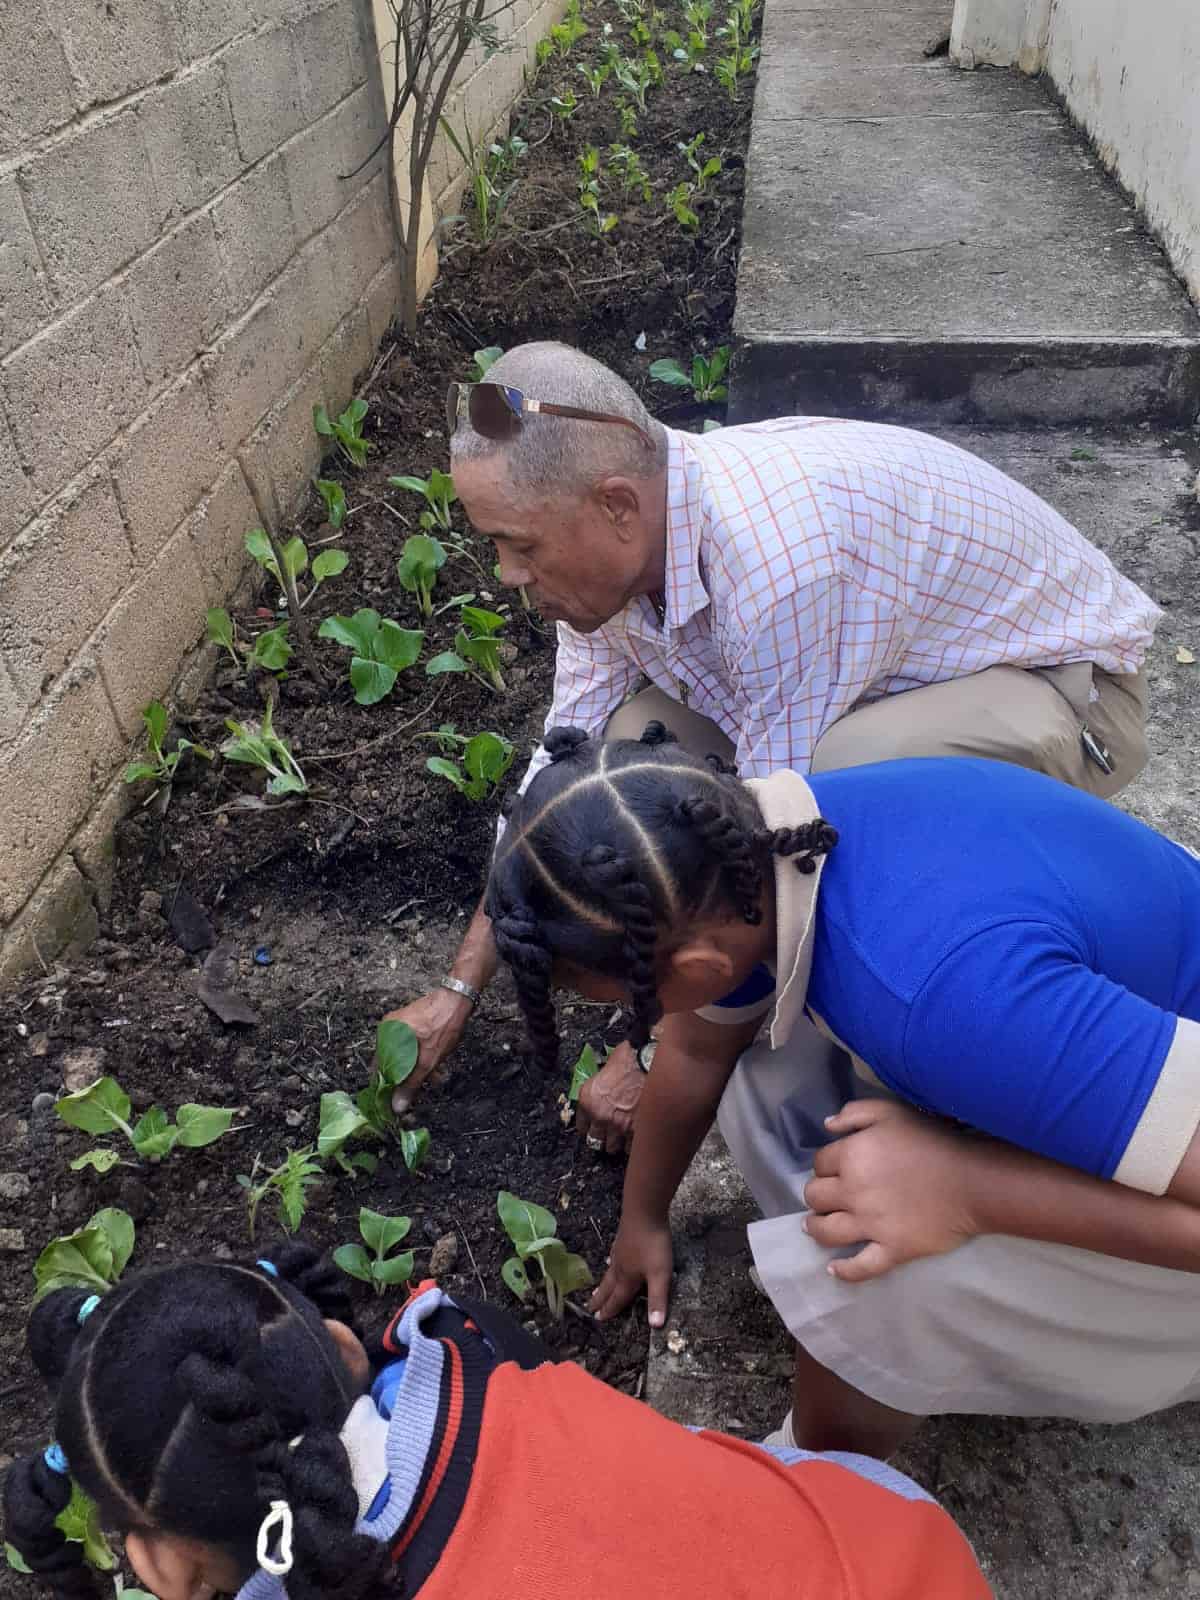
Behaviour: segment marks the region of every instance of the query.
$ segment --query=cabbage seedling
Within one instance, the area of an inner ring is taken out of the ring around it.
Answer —
[[[368,403],[356,397],[336,419],[331,419],[325,406],[319,403],[313,407],[313,424],[317,435],[334,440],[338,448],[349,463],[356,467],[364,467],[369,452],[374,448],[373,443],[362,437],[362,425],[369,411]]]
[[[346,496],[343,486],[335,480],[316,478],[314,485],[324,504],[329,525],[336,533],[343,526],[347,512]]]
[[[131,1216],[120,1208],[105,1208],[95,1213],[83,1227],[71,1234],[54,1238],[42,1249],[34,1268],[36,1289],[35,1303],[51,1292],[64,1288],[83,1288],[93,1293],[103,1294],[117,1283],[134,1249],[135,1229]]]
[[[294,652],[288,640],[288,626],[286,622],[260,633],[253,641],[245,663],[238,653],[235,624],[227,611],[214,608],[206,613],[208,639],[227,650],[239,671],[246,665],[277,673],[284,671]]]
[[[206,760],[211,760],[211,751],[185,738],[178,739],[174,750],[167,752],[162,749],[168,726],[168,714],[164,705],[158,701],[152,701],[142,710],[142,718],[147,734],[148,749],[147,758],[128,764],[123,775],[126,785],[146,780],[156,784],[155,794],[171,785],[180,761],[187,752],[191,751]]]
[[[567,1295],[592,1283],[594,1278],[582,1256],[569,1253],[557,1234],[557,1221],[548,1210],[519,1198],[506,1190],[498,1194],[497,1208],[500,1221],[517,1252],[502,1265],[501,1274],[506,1286],[524,1303],[532,1289],[527,1264],[530,1259],[536,1260],[542,1274],[547,1303],[552,1314],[561,1322]]]
[[[606,63],[593,67],[589,67],[583,63],[579,63],[576,70],[584,79],[591,91],[593,97],[599,98],[603,85],[610,75],[612,67]]]
[[[650,181],[637,152],[626,144],[617,143],[610,146],[610,159],[612,164],[620,172],[623,189],[627,192],[638,190],[643,200],[649,202],[652,197]]]
[[[272,704],[268,699],[261,723],[249,722],[242,724],[230,719],[225,722],[231,736],[222,743],[221,752],[227,760],[257,766],[268,774],[267,793],[275,795],[307,793],[308,780],[286,741],[274,731]]]
[[[672,213],[682,229],[686,232],[694,233],[698,231],[700,224],[700,218],[690,203],[694,194],[694,186],[686,182],[680,182],[665,197],[666,208]]]
[[[475,351],[472,365],[468,372],[468,382],[480,382],[484,380],[488,371],[504,353],[502,347],[492,346]]]
[[[391,1136],[401,1143],[407,1166],[413,1171],[428,1150],[428,1130],[415,1130],[426,1135],[424,1143],[409,1144],[414,1163],[403,1150],[403,1137],[392,1107],[392,1093],[409,1077],[416,1066],[419,1048],[415,1033],[408,1025],[396,1020],[385,1020],[378,1025],[373,1072],[368,1085],[354,1096],[342,1090],[327,1093],[321,1096],[317,1153],[323,1158],[334,1157],[346,1171],[361,1163],[361,1157],[345,1158],[345,1147],[355,1138]]]
[[[323,1166],[316,1158],[312,1146],[289,1151],[279,1165],[266,1171],[261,1181],[256,1181],[262,1168],[261,1157],[256,1157],[250,1174],[237,1174],[236,1182],[247,1192],[249,1238],[254,1241],[258,1211],[263,1200],[272,1193],[276,1200],[279,1222],[286,1232],[293,1234],[299,1229],[308,1205],[309,1191],[324,1175]]]
[[[389,1217],[364,1207],[359,1212],[359,1231],[364,1244],[344,1244],[333,1251],[333,1260],[346,1275],[373,1285],[378,1297],[389,1287],[396,1287],[408,1282],[412,1275],[414,1264],[414,1252],[409,1250],[396,1255],[389,1254],[411,1231],[410,1217]]]
[[[461,626],[456,633],[453,650],[438,654],[426,664],[426,675],[435,676],[447,673],[465,673],[497,692],[504,692],[505,684],[500,669],[500,641],[498,636],[505,625],[505,619],[499,614],[471,605],[464,605],[460,614]]]
[[[578,106],[578,101],[572,89],[568,88],[563,91],[562,96],[552,96],[549,103],[554,116],[564,122],[572,118]]]
[[[416,596],[419,612],[427,618],[432,616],[432,593],[437,580],[437,574],[446,561],[446,550],[439,540],[428,535],[414,535],[406,541],[397,564],[397,576],[403,588]]]
[[[450,507],[457,499],[451,474],[434,469],[427,478],[410,475],[392,476],[387,480],[389,485],[423,496],[428,507],[418,518],[421,527],[427,530],[435,528],[448,532],[452,530]]]
[[[179,1106],[174,1124],[160,1106],[153,1106],[135,1123],[131,1123],[132,1104],[115,1079],[106,1076],[98,1079],[81,1091],[58,1098],[54,1107],[60,1119],[68,1125],[93,1134],[123,1133],[139,1157],[157,1163],[178,1145],[183,1148],[202,1148],[211,1144],[230,1130],[236,1110],[188,1103]],[[103,1174],[121,1161],[117,1151],[108,1145],[89,1150],[69,1163],[73,1171],[90,1166]]]
[[[573,1105],[577,1103],[584,1084],[599,1073],[602,1064],[599,1056],[590,1044],[585,1044],[582,1049],[578,1058],[573,1067],[567,1098],[569,1103]]]
[[[646,98],[647,91],[661,76],[661,70],[656,80],[656,71],[657,63],[651,64],[647,58],[643,57],[636,60],[624,58],[617,63],[614,70],[617,81],[624,90],[633,97],[639,111],[644,115],[647,111]]]
[[[260,527],[247,531],[244,543],[248,553],[284,590],[290,606],[306,607],[321,584],[344,571],[349,563],[349,556],[344,550],[336,549],[322,551],[311,563],[311,587],[302,602],[299,598],[296,582],[309,568],[309,556],[307,548],[301,539],[294,537],[281,547],[283,562],[282,573],[266,531]]]
[[[326,619],[318,630],[318,637],[334,640],[352,651],[349,673],[358,705],[374,705],[391,693],[400,672],[411,666],[418,658],[424,638],[424,631],[404,629],[397,622],[383,618],[371,608],[362,608],[351,617],[335,616]]]
[[[710,157],[702,162],[699,154],[700,146],[705,142],[705,135],[702,131],[686,142],[678,142],[677,147],[684,156],[695,177],[694,188],[697,193],[703,193],[710,178],[722,172],[722,160],[718,157]]]
[[[468,739],[457,735],[441,734],[443,740],[454,739],[462,748],[461,764],[442,756],[430,757],[425,764],[428,771],[454,784],[463,795],[473,802],[479,802],[492,795],[511,765],[515,754],[514,746],[501,735],[491,732],[482,732]]]
[[[228,652],[236,668],[240,671],[242,667],[242,662],[236,648],[236,631],[234,622],[229,612],[222,608],[212,608],[206,611],[206,636],[209,641],[216,644]]]
[[[650,368],[650,376],[657,381],[675,387],[690,389],[697,403],[719,402],[727,398],[728,390],[725,381],[730,359],[730,346],[724,345],[717,348],[708,359],[698,353],[693,358],[690,374],[677,360],[671,358],[655,361]]]

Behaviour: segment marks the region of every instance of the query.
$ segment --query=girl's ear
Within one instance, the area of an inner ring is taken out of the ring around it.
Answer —
[[[124,1539],[125,1552],[139,1580],[159,1600],[208,1600],[216,1592],[207,1576],[201,1550],[194,1541],[163,1534],[131,1532]]]
[[[337,1347],[340,1356],[357,1390],[365,1391],[370,1377],[370,1362],[362,1342],[346,1324],[338,1320],[326,1318],[325,1327]]]
[[[734,969],[733,959],[712,939],[702,934],[693,937],[673,951],[669,958],[671,973],[693,985],[724,984],[730,988]],[[718,994],[726,991],[717,988]]]

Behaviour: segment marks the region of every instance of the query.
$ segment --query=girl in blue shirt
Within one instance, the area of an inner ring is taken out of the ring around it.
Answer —
[[[1103,803],[1024,769],[963,759],[898,762],[810,776],[784,773],[746,784],[683,751],[652,724],[642,741],[601,745],[570,729],[548,735],[552,763],[517,804],[493,866],[487,907],[541,1059],[549,1066],[557,1054],[552,987],[630,1003],[637,1047],[666,1014],[637,1121],[620,1230],[594,1304],[601,1317],[616,1315],[646,1282],[652,1324],[665,1320],[671,1265],[669,1201],[715,1115],[768,1219],[750,1230],[761,1281],[800,1343],[792,1414],[784,1436],[811,1448],[895,1448],[921,1415],[944,1410],[1119,1419],[1200,1395],[1195,1339],[1200,1283],[1200,863],[1185,850]]]

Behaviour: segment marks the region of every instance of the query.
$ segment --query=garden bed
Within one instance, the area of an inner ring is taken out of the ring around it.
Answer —
[[[528,148],[496,182],[511,184],[498,235],[482,248],[467,217],[448,241],[443,274],[412,337],[392,332],[366,385],[368,465],[356,471],[327,459],[325,473],[343,483],[350,514],[334,538],[317,500],[294,530],[310,547],[344,549],[349,565],[319,589],[305,613],[311,624],[367,606],[426,635],[420,659],[377,706],[356,705],[340,645],[317,642],[324,682],[314,682],[297,653],[283,682],[218,661],[211,684],[176,731],[215,751],[229,719],[261,717],[265,697],[310,782],[310,798],[264,811],[230,803],[263,790],[254,768],[184,756],[167,807],[145,806],[120,827],[115,890],[101,940],[81,962],[34,979],[8,999],[0,1062],[4,1077],[0,1221],[7,1229],[0,1334],[0,1441],[13,1454],[45,1439],[48,1408],[21,1352],[35,1257],[49,1238],[80,1226],[99,1206],[122,1205],[139,1227],[135,1266],[205,1250],[241,1256],[250,1248],[241,1174],[315,1140],[320,1094],[367,1083],[378,1017],[429,987],[445,970],[483,884],[498,804],[472,804],[424,766],[437,747],[422,735],[444,724],[505,735],[517,752],[502,789],[514,787],[540,731],[553,675],[553,634],[492,581],[493,552],[454,517],[463,548],[440,572],[434,604],[466,591],[505,616],[502,696],[469,676],[426,677],[423,663],[454,645],[456,606],[425,623],[396,578],[396,561],[418,522],[419,500],[386,480],[446,466],[443,392],[482,348],[553,337],[581,347],[623,372],[665,421],[690,428],[721,412],[650,379],[651,362],[721,346],[730,337],[751,77],[734,100],[712,75],[672,61],[661,30],[689,31],[681,8],[669,4],[649,20],[667,81],[648,90],[635,137],[624,135],[613,80],[595,98],[577,66],[597,66],[605,39],[625,40],[636,17],[602,4],[584,10],[587,35],[547,62],[513,120]],[[516,1307],[499,1274],[509,1247],[495,1217],[501,1187],[553,1209],[562,1238],[599,1273],[618,1217],[622,1164],[588,1152],[564,1121],[562,1097],[579,1046],[620,1036],[607,1007],[565,1010],[562,1080],[548,1083],[528,1062],[512,989],[501,980],[487,996],[447,1083],[425,1091],[416,1108],[433,1141],[426,1167],[412,1175],[389,1144],[373,1178],[328,1172],[304,1220],[304,1233],[330,1246],[354,1239],[359,1206],[411,1216],[419,1276],[437,1240],[455,1233],[459,1250],[442,1281]],[[139,1111],[191,1101],[245,1108],[234,1131],[204,1150],[177,1150],[162,1162],[74,1172],[67,1163],[97,1141],[61,1123],[48,1099],[105,1073],[117,1078]],[[524,1311],[555,1349],[631,1392],[640,1392],[646,1341],[643,1311],[602,1329],[574,1313],[559,1325],[532,1299]],[[256,1025],[222,1024],[196,995],[202,951],[188,954],[170,927],[191,896],[235,953],[234,985],[258,1013]],[[702,158],[722,165],[689,200],[697,225],[682,224],[663,197],[694,176],[678,146],[703,132]],[[234,619],[243,642],[277,624],[278,586],[269,579]],[[599,214],[617,223],[597,238],[580,203],[581,150],[600,151]],[[608,153],[616,141],[638,151],[653,197],[622,188]],[[268,1201],[259,1219],[258,1243],[277,1237],[280,1227]],[[718,57],[714,17],[705,62]]]

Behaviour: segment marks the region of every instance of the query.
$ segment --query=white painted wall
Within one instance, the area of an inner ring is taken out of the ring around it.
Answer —
[[[957,0],[950,53],[963,65],[1016,65],[1028,72],[1045,71],[1063,97],[1071,113],[1093,138],[1102,158],[1137,199],[1195,298],[1200,299],[1200,0],[973,0]]]

